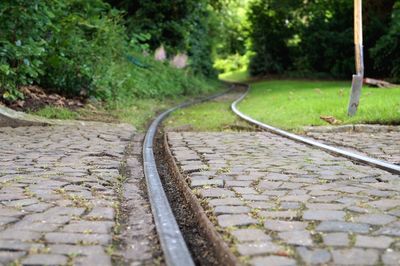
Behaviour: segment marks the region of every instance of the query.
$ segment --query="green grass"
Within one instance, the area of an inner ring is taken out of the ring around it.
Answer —
[[[148,123],[152,121],[158,113],[169,108],[178,104],[185,100],[188,97],[181,97],[173,99],[166,100],[148,99],[144,99],[138,100],[134,103],[128,105],[116,107],[110,110],[110,113],[117,117],[119,121],[130,124],[134,125],[139,131],[143,132],[147,129]]]
[[[128,98],[128,100],[109,103],[97,104],[88,104],[83,108],[72,111],[66,108],[47,106],[31,114],[37,115],[51,119],[70,119],[85,120],[105,122],[121,122],[133,125],[138,131],[143,132],[147,129],[148,124],[155,118],[158,113],[193,98],[193,96],[177,96],[179,97],[160,99],[140,99]],[[212,86],[214,86],[214,91],[195,96],[200,97],[218,92],[222,88],[220,83],[211,82]]]
[[[33,114],[44,117],[50,119],[76,119],[80,116],[77,112],[69,110],[69,109],[61,107],[47,106],[43,108],[33,113]]]
[[[297,130],[304,126],[309,126],[328,125],[328,123],[320,119],[320,115],[332,116],[339,120],[344,124],[353,124],[357,123],[370,124],[400,124],[400,88],[386,89],[363,87],[358,112],[354,117],[347,117],[347,107],[351,84],[350,82],[316,81],[308,81],[280,80],[278,81],[269,81],[259,82],[252,85],[251,92],[239,106],[240,110],[258,120],[271,125],[286,129]]]
[[[230,110],[230,105],[234,98],[230,97],[224,97],[212,101],[199,104],[183,109],[175,111],[164,123],[166,127],[171,129],[188,128],[194,131],[230,131],[240,129],[247,126],[247,124],[236,117]]]
[[[106,122],[121,122],[131,124],[138,130],[142,132],[146,129],[149,122],[154,119],[157,113],[181,102],[185,100],[188,97],[179,97],[172,99],[165,100],[155,99],[142,99],[122,105],[114,104],[112,107],[104,105],[96,105],[88,104],[84,108],[73,111],[66,108],[63,108],[51,106],[47,106],[33,113],[32,114],[51,119],[57,119],[84,120]]]

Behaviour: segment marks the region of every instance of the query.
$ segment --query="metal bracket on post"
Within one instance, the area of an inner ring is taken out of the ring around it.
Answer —
[[[348,107],[348,115],[351,116],[355,115],[356,112],[359,105],[359,101],[361,93],[361,89],[363,84],[364,71],[363,48],[362,20],[362,0],[354,0],[354,34],[355,54],[356,68],[357,74],[353,75],[352,82],[352,86],[349,104]]]

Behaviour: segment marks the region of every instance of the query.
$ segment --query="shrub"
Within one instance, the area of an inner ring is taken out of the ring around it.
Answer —
[[[375,46],[371,49],[371,53],[375,61],[374,66],[377,72],[382,73],[388,73],[389,77],[395,82],[400,82],[400,1],[395,7],[392,15],[392,19],[389,31],[383,36],[379,39]]]
[[[16,0],[2,0],[0,7],[0,25],[1,29],[0,40],[0,91],[3,97],[7,100],[15,100],[23,96],[17,89],[19,85],[31,84],[38,79],[43,72],[43,58],[48,47],[46,36],[50,31],[52,24],[51,20],[54,16],[48,0],[36,0],[32,1]]]
[[[60,19],[54,22],[56,30],[52,31],[52,36],[49,42],[49,49],[48,54],[45,59],[45,70],[41,80],[41,85],[47,88],[50,88],[58,92],[70,95],[78,95],[82,93],[102,98],[107,98],[110,92],[102,91],[98,91],[96,87],[95,80],[100,76],[107,78],[106,74],[109,63],[123,56],[126,50],[127,45],[126,36],[121,21],[120,14],[101,1],[96,0],[88,1],[69,0],[62,3],[57,11],[57,15]]]

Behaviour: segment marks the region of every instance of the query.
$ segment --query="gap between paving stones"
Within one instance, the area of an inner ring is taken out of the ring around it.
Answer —
[[[380,263],[390,265],[392,261],[400,260],[399,246],[400,226],[400,188],[396,176],[379,169],[353,163],[346,159],[334,156],[268,133],[258,133],[168,133],[168,139],[171,150],[182,171],[202,202],[207,201],[214,211],[210,218],[217,216],[218,225],[235,240],[226,242],[240,253],[246,262],[256,265],[271,265],[304,263],[311,264],[340,264],[343,257],[347,259],[347,263],[357,264],[352,255],[360,255],[370,259],[359,261],[359,266]],[[192,160],[196,166],[200,161],[209,168],[202,171],[186,167]],[[235,241],[240,244],[232,246]]]

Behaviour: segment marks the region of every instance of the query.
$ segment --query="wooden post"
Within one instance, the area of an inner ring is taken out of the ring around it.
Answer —
[[[361,94],[361,90],[363,82],[364,71],[363,52],[363,45],[362,22],[362,0],[354,0],[354,34],[355,56],[356,73],[353,77],[352,82],[352,87],[348,109],[348,115],[351,116],[355,115],[359,104],[359,99]]]

